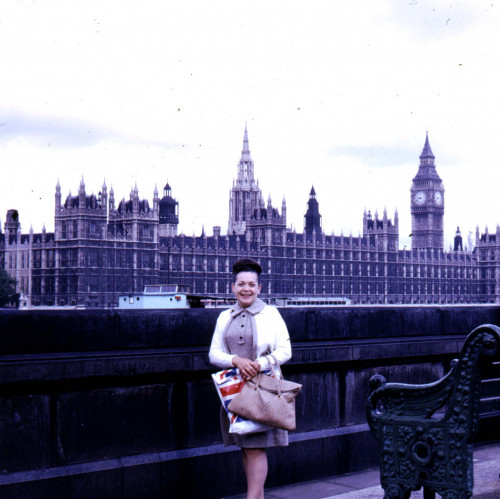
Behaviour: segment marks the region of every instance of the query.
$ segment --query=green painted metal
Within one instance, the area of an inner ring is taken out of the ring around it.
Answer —
[[[434,498],[436,493],[447,499],[459,499],[471,497],[473,488],[473,456],[472,443],[478,428],[481,377],[480,370],[483,363],[494,360],[500,354],[500,329],[496,326],[487,324],[474,329],[467,337],[458,360],[454,361],[448,374],[436,382],[420,385],[387,383],[384,377],[378,374],[370,379],[371,391],[367,404],[367,417],[370,428],[378,441],[381,482],[386,499],[408,499],[412,491],[424,488],[424,499]]]

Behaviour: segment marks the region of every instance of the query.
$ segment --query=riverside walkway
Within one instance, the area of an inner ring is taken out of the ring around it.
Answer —
[[[382,499],[384,494],[380,484],[378,467],[360,472],[337,476],[283,487],[265,489],[265,499]],[[474,489],[473,498],[500,499],[500,444],[478,447],[474,451]],[[422,490],[411,494],[411,499],[421,499],[423,495]],[[245,494],[229,497],[225,499],[245,499]]]

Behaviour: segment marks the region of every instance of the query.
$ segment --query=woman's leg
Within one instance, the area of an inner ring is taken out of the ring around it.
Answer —
[[[264,499],[264,484],[267,476],[268,468],[267,457],[266,450],[261,448],[242,448],[243,460],[243,464],[247,480],[247,499]]]

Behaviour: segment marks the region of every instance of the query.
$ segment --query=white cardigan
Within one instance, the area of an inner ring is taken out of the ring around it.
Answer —
[[[291,359],[291,346],[289,334],[285,323],[278,310],[274,307],[266,305],[263,310],[254,315],[257,332],[257,360],[261,366],[261,370],[266,370],[269,366],[269,362],[264,355],[273,354],[280,365]],[[231,318],[231,308],[224,311],[219,315],[212,340],[209,355],[210,362],[215,365],[221,368],[229,368],[234,367],[231,360],[236,356],[228,353],[224,339],[223,334],[228,323]]]

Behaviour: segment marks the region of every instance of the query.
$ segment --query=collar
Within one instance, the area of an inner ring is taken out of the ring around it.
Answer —
[[[261,312],[266,306],[266,305],[262,300],[257,297],[256,301],[249,307],[243,308],[237,303],[230,308],[231,312],[230,313],[231,317],[234,318],[244,311],[248,311],[251,315],[255,315]]]

